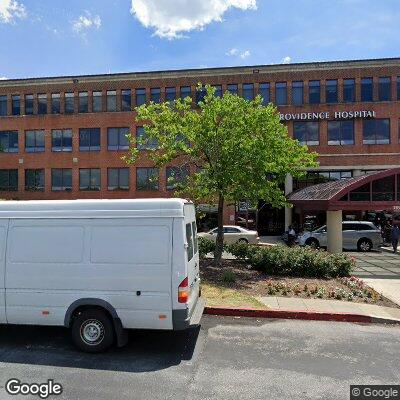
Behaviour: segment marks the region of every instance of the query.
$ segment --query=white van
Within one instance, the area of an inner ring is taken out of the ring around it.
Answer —
[[[120,347],[127,341],[126,329],[150,329],[181,330],[199,322],[204,308],[204,302],[200,295],[199,258],[195,217],[195,208],[193,203],[180,199],[145,199],[137,200],[14,201],[0,201],[0,291],[0,323],[7,324],[64,326],[71,328],[73,341],[80,349],[90,352],[99,352],[108,348],[116,341]]]

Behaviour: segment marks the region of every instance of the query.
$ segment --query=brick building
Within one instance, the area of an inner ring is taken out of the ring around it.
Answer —
[[[378,59],[372,60],[310,63],[135,73],[66,77],[0,80],[0,199],[53,199],[169,197],[172,189],[166,177],[177,173],[172,168],[154,169],[144,149],[136,165],[127,167],[121,158],[126,152],[127,142],[124,134],[142,135],[142,128],[135,125],[135,115],[131,108],[149,101],[162,101],[190,95],[196,102],[202,94],[195,90],[198,82],[216,85],[218,95],[227,90],[249,99],[260,93],[266,103],[272,102],[278,106],[282,121],[287,125],[289,134],[319,153],[320,166],[299,183],[287,178],[286,191],[324,180],[339,179],[400,165],[399,125],[400,115],[400,59]],[[266,233],[281,232],[284,226],[285,212],[261,205],[264,215],[261,219],[269,221],[264,228]],[[226,219],[232,221],[233,209],[226,209]],[[291,217],[286,211],[286,226]]]

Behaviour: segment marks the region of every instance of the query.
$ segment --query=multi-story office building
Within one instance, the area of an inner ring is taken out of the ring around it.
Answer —
[[[84,76],[3,80],[0,85],[0,199],[53,199],[169,197],[173,188],[167,177],[177,173],[172,166],[159,170],[154,167],[146,155],[146,146],[141,146],[142,153],[136,165],[128,166],[121,159],[128,147],[126,132],[139,136],[143,134],[143,129],[135,123],[134,107],[151,100],[155,102],[190,96],[196,101],[202,93],[195,90],[198,82],[213,84],[220,96],[225,90],[252,100],[259,93],[266,104],[271,101],[278,107],[283,122],[287,125],[289,134],[319,153],[320,168],[309,172],[305,180],[292,182],[289,178],[286,185],[287,191],[324,180],[345,178],[370,171],[398,166],[400,159],[399,124],[400,116],[400,59],[377,59],[372,60],[310,63],[170,71]],[[263,230],[270,233],[282,231],[284,224],[284,213],[264,205],[260,214],[265,222]],[[232,222],[234,212],[227,208],[226,219]]]

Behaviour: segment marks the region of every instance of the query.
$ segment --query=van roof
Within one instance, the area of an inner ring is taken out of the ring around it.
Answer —
[[[65,218],[107,217],[115,216],[126,217],[133,216],[164,217],[180,217],[184,216],[184,205],[191,203],[184,199],[133,199],[111,200],[50,200],[16,201],[0,201],[0,218],[60,218]]]

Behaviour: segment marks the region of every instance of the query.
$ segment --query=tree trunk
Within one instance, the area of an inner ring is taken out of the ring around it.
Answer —
[[[214,265],[219,266],[221,263],[223,248],[224,239],[223,226],[223,215],[224,199],[223,195],[219,194],[218,207],[218,229],[216,241],[216,246],[214,256]]]

